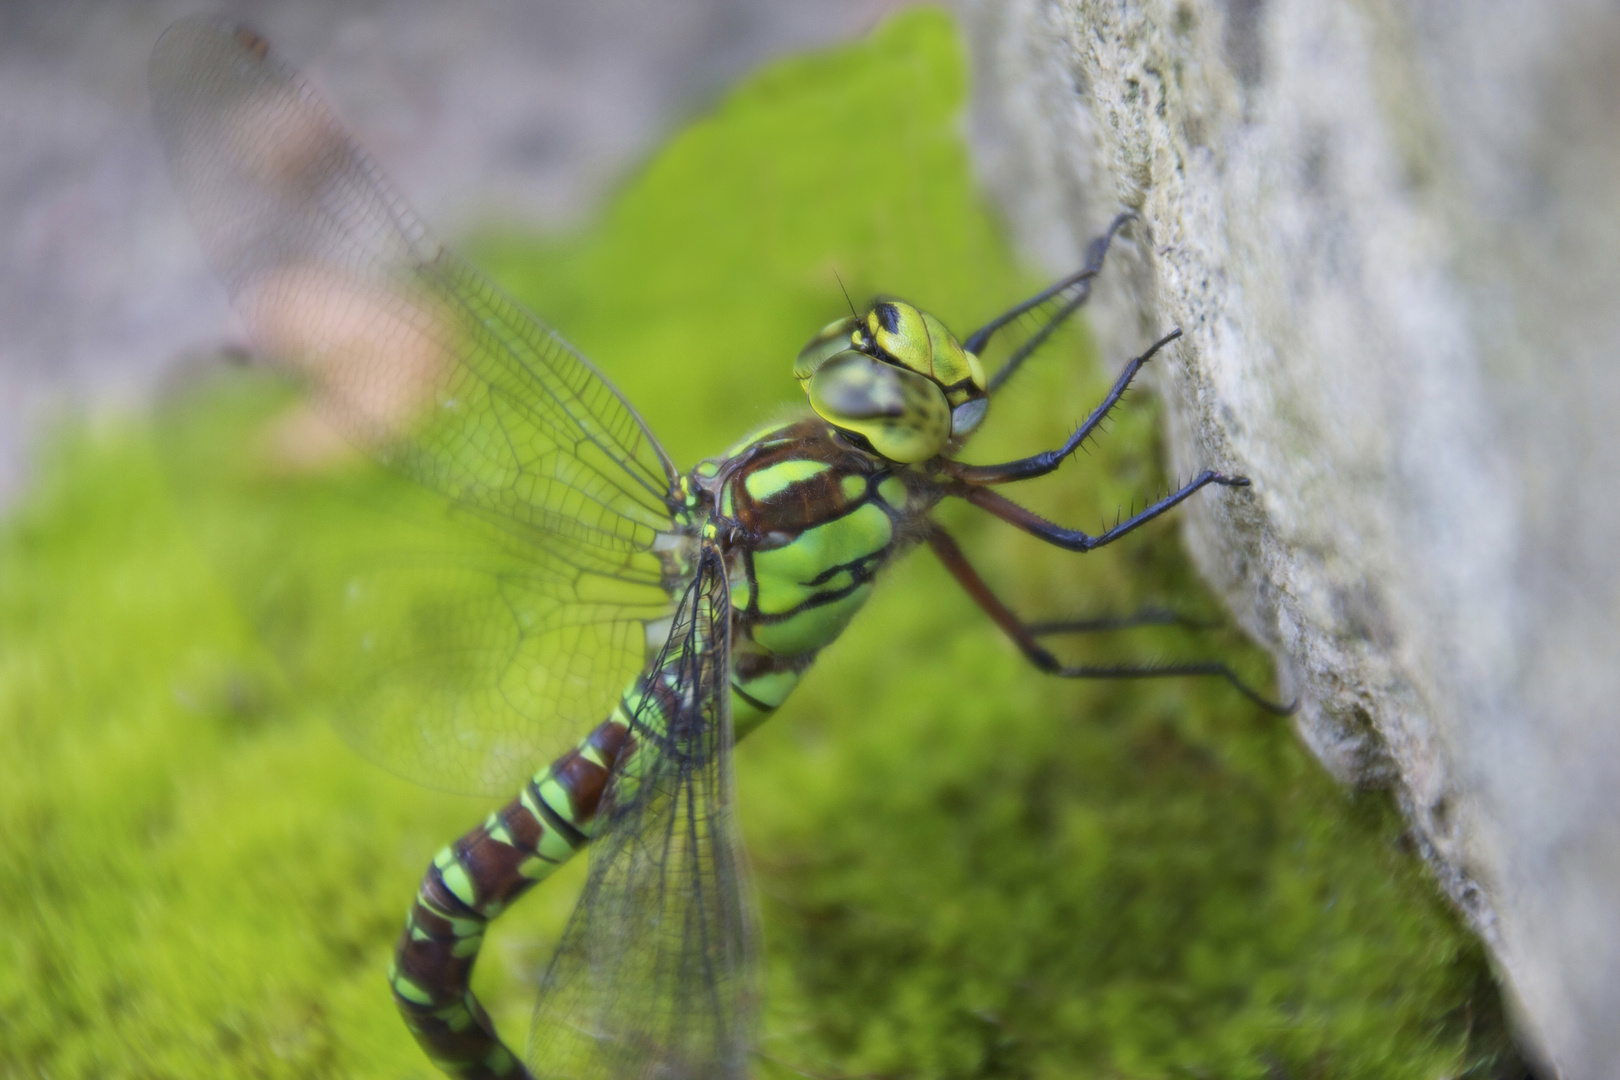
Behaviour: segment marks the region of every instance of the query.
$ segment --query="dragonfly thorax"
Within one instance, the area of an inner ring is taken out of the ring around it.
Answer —
[[[919,473],[855,445],[825,420],[809,417],[756,434],[723,458],[703,463],[694,472],[694,480],[713,494],[716,518],[724,524],[732,606],[733,713],[738,730],[743,732],[781,704],[820,650],[833,641],[868,598],[881,568],[919,539],[939,490]]]
[[[862,318],[852,315],[826,326],[800,351],[793,369],[819,416],[843,430],[858,435],[885,459],[906,464],[922,462],[943,452],[952,440],[969,434],[982,419],[987,401],[985,378],[977,357],[963,347],[939,320],[902,301],[879,301]]]

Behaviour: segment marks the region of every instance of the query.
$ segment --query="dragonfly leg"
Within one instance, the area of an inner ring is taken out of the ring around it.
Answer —
[[[1238,488],[1250,486],[1247,478],[1230,476],[1207,469],[1191,481],[1133,515],[1101,533],[1093,534],[1056,525],[990,489],[966,484],[954,485],[946,489],[947,493],[959,497],[1049,543],[1067,550],[1086,552],[1111,542],[1159,516],[1210,484]]]
[[[1222,624],[1218,621],[1187,616],[1169,608],[1148,608],[1123,616],[1096,616],[1025,624],[1027,630],[1036,637],[1060,634],[1104,633],[1150,625],[1176,626],[1188,629],[1203,630],[1217,629]]]
[[[1252,702],[1269,712],[1280,715],[1291,714],[1298,703],[1282,704],[1271,700],[1249,686],[1229,666],[1217,661],[1186,661],[1146,664],[1092,665],[1065,665],[1036,640],[1041,635],[1075,629],[1075,624],[1031,624],[1024,621],[995,595],[952,538],[943,528],[933,524],[927,536],[929,546],[960,585],[1007,635],[1031,663],[1045,673],[1064,678],[1155,678],[1185,676],[1209,676],[1222,678]],[[1079,626],[1083,630],[1119,628],[1112,626]]]
[[[950,474],[964,482],[977,485],[1006,483],[1038,477],[1052,472],[1090,436],[1118,403],[1138,372],[1163,347],[1181,336],[1181,329],[1175,329],[1154,343],[1144,352],[1130,361],[1105,397],[1060,448],[1013,461],[994,465],[949,467]]]
[[[1026,359],[1060,326],[1089,299],[1091,281],[1100,271],[1111,241],[1125,223],[1138,217],[1135,213],[1127,211],[1117,216],[1105,232],[1088,246],[1085,264],[1082,269],[997,316],[971,334],[963,343],[964,348],[976,355],[980,355],[995,333],[1024,314],[1075,289],[1074,295],[1065,298],[1055,313],[1010,356],[989,382],[988,390],[992,394],[1012,376]]]
[[[441,1070],[458,1080],[532,1080],[531,1073],[500,1039],[489,1016],[468,987],[488,923],[587,844],[586,828],[629,730],[617,714],[599,726],[578,746],[535,775],[515,799],[438,854],[424,877],[397,946],[389,977],[396,1003],[418,1043]]]

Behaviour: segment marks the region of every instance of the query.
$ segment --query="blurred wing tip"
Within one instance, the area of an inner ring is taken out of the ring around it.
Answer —
[[[164,30],[154,45],[148,68],[148,90],[160,117],[188,95],[196,95],[201,84],[233,63],[246,65],[253,70],[270,67],[272,49],[268,40],[247,24],[223,16],[193,15],[179,19]]]
[[[224,15],[194,14],[179,19],[169,25],[160,35],[154,49],[154,56],[173,55],[194,47],[201,41],[213,44],[233,43],[246,56],[259,60],[266,59],[271,51],[269,40],[247,24]]]

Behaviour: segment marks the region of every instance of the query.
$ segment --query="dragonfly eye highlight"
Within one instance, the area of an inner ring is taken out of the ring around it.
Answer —
[[[804,384],[814,410],[829,423],[864,437],[878,454],[890,460],[907,464],[925,461],[941,452],[952,435],[952,414],[944,393],[933,380],[907,369],[875,359],[851,348],[827,358]]]

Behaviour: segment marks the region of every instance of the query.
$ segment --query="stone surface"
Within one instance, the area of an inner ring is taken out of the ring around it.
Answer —
[[[1170,410],[1175,463],[1184,475],[1207,464],[1253,477],[1252,494],[1196,501],[1186,528],[1195,556],[1300,695],[1299,730],[1327,767],[1351,784],[1392,786],[1441,884],[1493,949],[1546,1075],[1620,1077],[1620,725],[1620,572],[1612,553],[1620,528],[1620,362],[1620,9],[1599,0],[1408,0],[1185,0],[961,0],[979,82],[973,129],[985,176],[1026,244],[1054,271],[1077,264],[1079,250],[1122,206],[1140,211],[1143,226],[1115,264],[1094,316],[1110,355],[1122,358],[1173,324],[1187,333],[1155,377]]]

